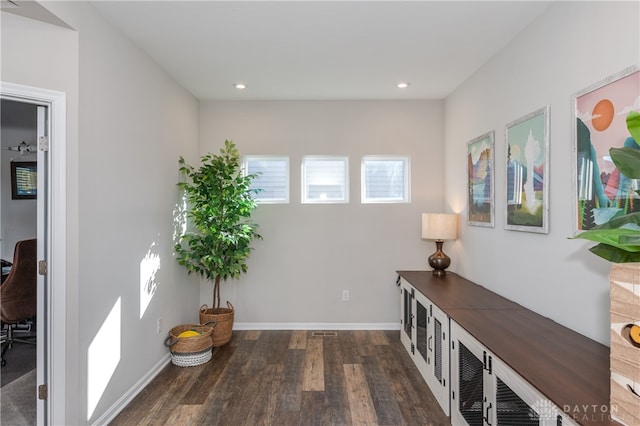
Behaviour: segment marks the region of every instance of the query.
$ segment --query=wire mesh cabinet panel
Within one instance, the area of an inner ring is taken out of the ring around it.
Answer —
[[[401,327],[400,338],[406,350],[412,355],[415,353],[414,320],[414,311],[413,304],[414,306],[415,289],[403,279],[400,279],[400,285],[401,295],[400,299],[401,321]]]
[[[572,426],[577,425],[555,405],[541,394],[455,322],[451,320],[451,420],[453,425],[486,426]]]
[[[487,366],[486,355],[486,350],[479,342],[453,321],[451,321],[451,420],[453,425],[486,426],[487,412],[491,410],[492,404],[488,397],[491,393],[490,380],[486,373]]]
[[[490,420],[492,425],[498,425],[529,426],[533,425],[554,426],[576,426],[577,424],[558,407],[539,392],[500,359],[492,355],[493,395],[495,401]]]

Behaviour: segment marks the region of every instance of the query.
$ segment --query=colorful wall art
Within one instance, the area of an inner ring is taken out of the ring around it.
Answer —
[[[541,233],[548,233],[548,182],[549,142],[549,107],[546,106],[508,124],[505,133],[507,158],[506,163],[506,176],[505,229]]]
[[[614,147],[630,147],[640,149],[628,132],[626,125],[626,117],[630,110],[640,111],[640,71],[638,66],[633,66],[603,80],[574,95],[574,118],[575,160],[574,164],[576,180],[575,185],[576,203],[575,207],[576,231],[588,230],[617,216],[640,210],[640,198],[635,191],[639,189],[638,182],[621,175],[609,156],[609,148]]]
[[[468,193],[468,224],[476,226],[494,227],[494,132],[492,131],[474,139],[467,144]]]

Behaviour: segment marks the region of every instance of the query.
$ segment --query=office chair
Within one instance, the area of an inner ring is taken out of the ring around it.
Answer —
[[[15,342],[36,344],[31,335],[28,340],[16,338],[14,335],[16,326],[20,323],[35,319],[37,311],[37,239],[18,241],[15,248],[12,268],[8,276],[0,286],[0,321],[3,331],[6,326],[6,339],[2,342],[1,365],[5,366],[6,362],[4,358],[6,350]]]

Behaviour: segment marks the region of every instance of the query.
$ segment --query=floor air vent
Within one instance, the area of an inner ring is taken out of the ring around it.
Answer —
[[[337,337],[337,332],[333,331],[324,332],[322,331],[315,331],[311,333],[313,337]]]

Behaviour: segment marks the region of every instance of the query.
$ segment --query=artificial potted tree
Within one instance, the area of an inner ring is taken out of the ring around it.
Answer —
[[[247,270],[246,260],[250,253],[252,240],[262,238],[257,232],[258,225],[251,221],[251,214],[256,205],[255,196],[260,190],[251,188],[251,182],[257,176],[243,173],[237,148],[231,140],[225,140],[225,144],[216,155],[210,153],[202,156],[199,167],[189,166],[181,156],[179,162],[179,170],[186,179],[177,184],[180,189],[184,191],[187,203],[188,230],[180,236],[175,248],[178,263],[186,267],[188,273],[194,272],[213,283],[213,293],[212,306],[203,305],[200,309],[200,319],[201,325],[213,320],[217,323],[214,333],[213,347],[222,346],[231,339],[234,311],[233,305],[227,301],[227,307],[220,307],[220,282],[229,278],[237,278]]]
[[[575,237],[595,241],[597,245],[590,248],[591,252],[613,263],[609,274],[610,286],[611,331],[610,336],[610,368],[611,372],[610,399],[612,417],[624,425],[640,424],[640,406],[635,402],[640,395],[640,389],[637,384],[640,377],[640,323],[640,211],[624,214],[618,206],[603,208],[609,210],[604,216],[612,218]],[[632,111],[626,117],[627,127],[631,136],[623,148],[610,148],[609,153],[619,172],[629,179],[640,179],[640,147],[634,145],[640,145],[640,112]]]

